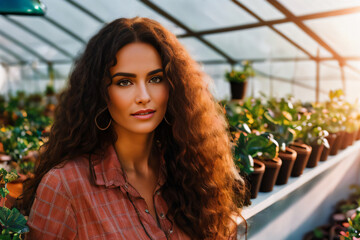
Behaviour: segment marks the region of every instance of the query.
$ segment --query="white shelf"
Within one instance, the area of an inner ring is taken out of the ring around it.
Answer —
[[[313,168],[306,168],[301,176],[297,177],[290,177],[287,184],[279,186],[275,185],[273,191],[266,193],[259,192],[257,198],[252,200],[252,205],[246,208],[242,212],[242,214],[245,219],[248,219],[267,208],[278,201],[284,198],[294,191],[320,174],[324,172],[333,166],[346,159],[350,155],[355,153],[353,152],[358,152],[360,148],[360,141],[356,141],[353,145],[348,147],[344,150],[340,150],[337,155],[328,157],[327,161],[323,162],[319,162],[317,166]]]

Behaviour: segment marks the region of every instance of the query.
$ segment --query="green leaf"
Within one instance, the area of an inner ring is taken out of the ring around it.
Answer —
[[[9,192],[10,191],[6,188],[0,188],[0,194],[4,199],[6,196]]]
[[[313,230],[313,232],[315,237],[321,239],[325,236],[324,235],[322,231],[320,229],[316,228]]]
[[[5,207],[0,207],[0,222],[2,226],[15,233],[20,233],[18,234],[24,233],[29,231],[29,229],[26,225],[27,220],[25,218],[15,207],[11,210]]]

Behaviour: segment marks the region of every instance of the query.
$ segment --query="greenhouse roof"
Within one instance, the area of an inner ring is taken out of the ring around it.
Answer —
[[[307,80],[324,79],[331,80],[360,79],[360,32],[355,28],[360,22],[360,1],[356,0],[201,0],[101,0],[41,0],[47,7],[46,16],[24,16],[6,15],[0,16],[0,61],[5,65],[29,65],[54,64],[57,73],[66,77],[72,63],[83,49],[89,38],[105,24],[119,17],[133,17],[138,16],[147,17],[157,20],[174,33],[185,46],[193,57],[204,65],[236,65],[247,59],[253,61],[255,69],[266,76],[273,75],[278,79],[288,81],[296,79],[298,85]],[[46,67],[37,71],[46,75]],[[316,71],[320,65],[325,71]]]

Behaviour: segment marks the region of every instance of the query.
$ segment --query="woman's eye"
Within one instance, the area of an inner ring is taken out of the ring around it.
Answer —
[[[116,84],[120,86],[127,86],[131,85],[131,82],[128,80],[119,80]]]
[[[150,81],[150,82],[155,83],[160,83],[162,81],[162,77],[160,76],[155,76],[151,78]]]

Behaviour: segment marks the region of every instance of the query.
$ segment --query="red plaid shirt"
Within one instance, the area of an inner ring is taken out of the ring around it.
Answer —
[[[157,186],[154,195],[154,203],[160,226],[148,211],[146,202],[140,195],[135,188],[128,184],[113,146],[110,146],[105,156],[92,155],[95,161],[94,165],[89,167],[88,157],[81,157],[68,162],[61,168],[54,168],[44,176],[37,190],[36,197],[29,216],[28,225],[30,230],[25,239],[47,240],[56,239],[125,239],[129,240],[142,239],[166,240],[189,239],[166,215],[167,211],[167,205],[161,195],[159,189],[164,182],[164,165],[163,165]],[[90,168],[96,176],[95,185],[90,182]],[[138,215],[132,203],[138,208]],[[127,191],[132,201],[127,197]]]

